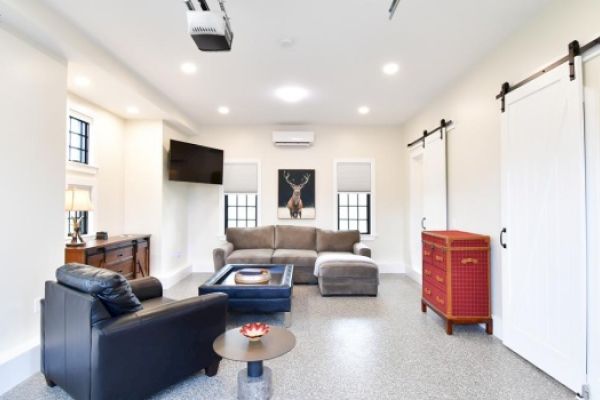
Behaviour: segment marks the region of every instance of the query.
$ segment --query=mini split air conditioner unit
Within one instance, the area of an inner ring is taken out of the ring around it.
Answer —
[[[314,132],[302,131],[274,131],[273,134],[273,142],[275,146],[284,147],[307,147],[311,146],[314,142]]]

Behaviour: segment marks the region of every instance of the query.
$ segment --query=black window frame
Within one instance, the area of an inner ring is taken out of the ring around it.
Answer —
[[[69,117],[68,144],[67,159],[72,162],[89,165],[89,160],[90,124],[89,122],[77,117],[70,115]],[[80,126],[80,132],[76,132],[72,130],[73,121],[76,121]],[[79,159],[72,159],[71,154],[72,150],[79,152]],[[76,138],[79,143],[74,143]]]
[[[225,232],[229,227],[229,221],[231,220],[236,222],[236,227],[238,227],[238,222],[243,221],[246,223],[246,227],[248,227],[248,221],[254,221],[254,227],[258,227],[258,193],[224,193],[224,226]],[[246,200],[245,205],[242,206],[237,203],[239,203],[236,198],[236,206],[229,206],[229,195],[238,196],[246,196]],[[229,207],[236,207],[236,218],[229,218]],[[239,213],[237,212],[239,208],[245,208],[246,214],[246,218],[238,218]],[[248,208],[255,208],[255,215],[253,219],[248,218]],[[255,200],[253,206],[248,204],[248,198],[253,195]]]
[[[345,220],[348,224],[348,230],[351,221],[356,221],[357,225],[357,230],[363,235],[370,235],[372,230],[371,199],[371,192],[337,192],[337,229],[340,230],[341,222]],[[367,232],[360,231],[360,222],[363,221],[367,223]],[[357,200],[356,205],[350,205],[350,195],[357,195]],[[347,195],[348,197],[346,205],[341,206],[340,196]],[[360,194],[366,194],[366,205],[359,204],[360,200]],[[362,208],[366,208],[366,219],[361,219],[359,209]],[[347,208],[347,218],[341,218],[341,214],[340,210],[343,208]],[[350,208],[356,208],[356,218],[350,218]]]
[[[73,232],[73,217],[81,218],[80,225],[80,235],[87,235],[89,230],[89,211],[67,211],[67,236],[72,238]]]

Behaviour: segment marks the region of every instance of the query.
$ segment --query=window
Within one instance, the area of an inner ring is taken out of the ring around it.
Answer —
[[[257,162],[226,162],[224,165],[223,177],[224,195],[224,230],[230,227],[255,227],[259,225],[258,212],[258,184],[259,168]]]
[[[232,227],[257,227],[257,194],[255,193],[246,194],[232,193],[225,193],[225,229]]]
[[[338,230],[359,230],[361,234],[371,234],[370,219],[371,197],[370,193],[345,193],[338,193]]]
[[[80,235],[88,235],[89,219],[89,211],[75,211],[73,212],[66,212],[67,216],[67,236],[70,237],[73,235],[73,217],[81,218],[80,223]]]
[[[336,183],[337,203],[337,230],[359,230],[360,234],[370,235],[372,232],[372,162],[368,161],[345,161],[336,163],[336,173],[337,179]]]
[[[68,152],[68,160],[71,161],[85,164],[89,164],[89,123],[78,118],[71,116],[69,118]]]

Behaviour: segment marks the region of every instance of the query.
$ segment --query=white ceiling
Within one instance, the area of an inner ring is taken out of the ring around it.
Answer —
[[[402,0],[393,21],[388,21],[387,10],[392,0],[229,0],[227,4],[235,36],[232,52],[226,53],[201,53],[186,32],[186,8],[181,0],[43,0],[166,96],[196,123],[201,125],[234,124],[400,124],[491,50],[550,0]],[[312,93],[308,99],[298,104],[286,104],[275,98],[272,91],[285,83],[305,86]],[[381,66],[390,60],[401,64],[401,71],[394,77],[383,76]],[[181,74],[180,63],[192,61],[198,65],[198,73],[192,76]],[[219,115],[216,110],[222,104],[232,109],[228,116]],[[356,109],[367,104],[372,112],[365,116],[358,115]],[[281,39],[292,38],[295,43],[290,47],[281,46]]]

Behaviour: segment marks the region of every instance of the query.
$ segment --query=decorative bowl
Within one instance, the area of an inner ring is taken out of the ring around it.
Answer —
[[[240,328],[240,333],[245,336],[251,341],[257,341],[261,339],[265,335],[269,333],[270,329],[269,325],[262,323],[257,322],[253,323],[249,323],[244,325]]]
[[[256,284],[264,284],[268,283],[271,279],[271,275],[269,269],[259,268],[245,268],[236,272],[234,278],[235,282],[239,284]]]

